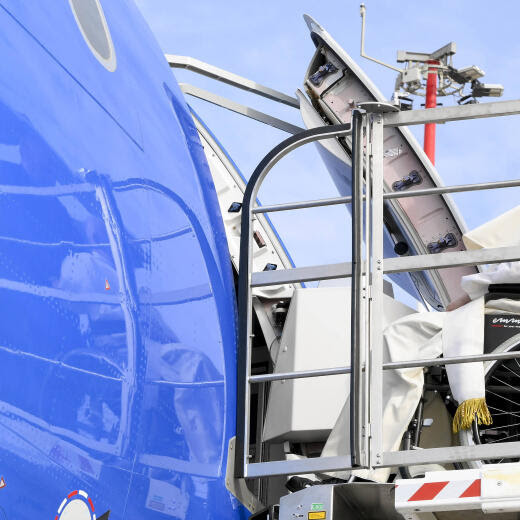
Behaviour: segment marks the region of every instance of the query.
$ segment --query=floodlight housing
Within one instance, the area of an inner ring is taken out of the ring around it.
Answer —
[[[475,97],[501,97],[505,88],[500,84],[493,84],[481,83],[477,80],[472,82],[472,95]]]
[[[413,67],[403,70],[401,75],[401,79],[402,83],[411,83],[422,82],[423,77],[422,75],[422,71],[420,67]]]
[[[484,76],[485,72],[482,69],[475,65],[456,70],[459,76],[466,82],[470,82],[478,79]]]

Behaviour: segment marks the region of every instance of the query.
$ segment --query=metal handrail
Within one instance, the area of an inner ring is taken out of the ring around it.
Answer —
[[[514,352],[505,352],[501,353],[463,356],[430,358],[431,359],[388,362],[382,365],[383,370],[394,370],[412,368],[438,366],[476,362],[482,362],[500,360],[520,359],[520,351]],[[324,369],[304,370],[306,371],[281,372],[269,374],[263,374],[250,376],[249,381],[254,384],[284,380],[308,378],[338,375],[345,375],[351,373],[351,366],[346,367],[336,367]]]
[[[246,78],[191,57],[167,54],[165,56],[171,68],[180,68],[208,77],[214,80],[288,106],[299,110],[300,106],[299,99]],[[186,83],[179,83],[179,86],[184,94],[192,96],[233,112],[242,115],[286,132],[294,134],[303,131],[303,128],[273,116],[193,85]]]
[[[370,358],[363,364],[359,356],[362,348],[359,333],[362,325],[360,309],[362,305],[376,313],[381,313],[382,274],[492,262],[520,260],[520,248],[504,248],[479,252],[457,252],[384,259],[382,254],[383,200],[520,186],[520,180],[513,180],[383,193],[382,170],[382,128],[519,114],[520,100],[430,109],[426,111],[395,112],[395,108],[379,102],[360,105],[365,112],[353,111],[353,127],[361,121],[367,130],[367,177],[377,182],[372,194],[370,182],[365,185],[367,193],[363,194],[363,137],[359,128],[353,141],[353,196],[281,204],[259,207],[254,206],[259,188],[271,168],[289,152],[307,143],[350,134],[350,125],[337,125],[301,131],[300,127],[185,83],[181,88],[186,93],[287,132],[295,134],[268,153],[255,170],[246,188],[242,210],[242,230],[240,250],[239,295],[239,326],[237,414],[237,435],[235,468],[237,477],[256,477],[344,469],[360,461],[361,449],[360,416],[364,413],[367,427],[381,425],[377,417],[379,403],[372,397],[381,394],[382,371],[414,367],[520,358],[520,352],[383,363],[376,350],[382,346],[377,337],[382,337],[380,325],[368,317],[369,331],[375,343]],[[320,279],[339,278],[353,276],[351,318],[352,324],[351,367],[343,367],[287,373],[251,375],[252,305],[252,291],[254,287]],[[250,385],[272,381],[329,375],[347,374],[352,372],[351,425],[357,422],[351,433],[351,457],[343,456],[294,461],[276,461],[248,464]],[[252,272],[252,231],[255,214],[353,203],[353,264],[331,264],[325,273],[325,265],[257,273]],[[379,467],[451,461],[458,460],[490,459],[495,454],[492,446],[476,446],[472,452],[463,447],[456,452],[434,449],[406,452],[377,453],[373,461],[371,450],[381,449],[380,431],[365,432],[364,439],[368,463]],[[294,108],[300,107],[298,99],[245,78],[189,57],[166,55],[171,67],[185,69]],[[372,229],[373,242],[369,246],[370,231],[367,226],[367,265],[362,264],[361,245],[363,226],[361,215],[365,199],[366,219],[382,228],[376,232]],[[370,280],[369,285],[376,296],[371,303],[364,303],[359,290],[363,276]],[[520,443],[508,443],[500,449],[514,455],[520,452]],[[364,389],[371,408],[367,416],[367,406],[361,410],[361,394]],[[371,379],[370,386],[361,387],[361,375],[364,370]],[[373,142],[369,143],[369,129],[375,132]],[[372,120],[366,115],[372,111]]]
[[[241,234],[238,287],[239,329],[237,369],[237,399],[235,469],[237,477],[244,477],[248,458],[249,432],[249,415],[251,355],[252,315],[252,289],[251,285],[252,259],[251,251],[252,245],[252,234],[254,215],[252,210],[255,203],[260,186],[271,169],[285,156],[292,151],[308,143],[335,137],[345,136],[351,133],[351,124],[342,124],[316,128],[304,131],[290,137],[280,143],[261,160],[248,181],[245,191],[242,205],[241,226]]]
[[[385,363],[379,357],[371,367],[361,362],[361,348],[360,331],[363,326],[360,309],[362,299],[360,293],[362,278],[368,275],[377,281],[374,290],[379,290],[383,272],[398,272],[516,260],[520,260],[520,247],[511,247],[480,251],[468,251],[385,259],[382,258],[382,234],[376,237],[371,263],[363,262],[361,251],[363,228],[363,200],[371,200],[375,207],[373,225],[382,224],[382,212],[376,208],[386,199],[393,199],[520,186],[520,180],[513,180],[387,193],[382,193],[382,130],[384,126],[399,126],[417,123],[424,120],[442,122],[444,112],[446,121],[514,114],[520,113],[520,100],[473,107],[464,106],[430,110],[431,114],[386,113],[380,105],[374,107],[370,121],[367,113],[354,109],[352,118],[353,180],[353,196],[259,207],[254,207],[259,188],[268,173],[277,162],[291,151],[307,143],[351,134],[351,125],[338,125],[316,128],[299,133],[282,142],[264,157],[255,170],[246,187],[242,209],[240,258],[238,291],[239,305],[239,327],[238,372],[236,477],[253,477],[301,472],[311,472],[317,468],[332,470],[346,467],[343,456],[320,462],[310,461],[295,471],[280,469],[281,461],[250,464],[251,472],[246,471],[248,464],[250,385],[280,380],[343,374],[351,373],[351,436],[351,467],[368,464],[363,458],[362,434],[366,448],[381,450],[381,436],[374,442],[368,438],[381,434],[376,432],[360,434],[363,427],[361,416],[368,408],[362,409],[362,371],[370,372],[372,378],[377,371],[398,369],[520,358],[520,352],[513,352]],[[281,279],[291,282],[352,276],[351,339],[351,366],[251,376],[252,304],[252,291],[255,286],[279,284]],[[352,264],[333,264],[329,273],[325,272],[327,265],[259,273],[252,273],[252,232],[255,214],[347,203],[353,203]],[[396,457],[400,456],[406,464],[435,461],[439,449],[418,454],[405,452],[394,453],[378,452],[370,463],[383,467],[395,464]],[[488,452],[487,448],[479,446],[470,451],[466,448],[457,448],[457,456],[464,460],[473,460]],[[373,188],[368,181],[363,194],[364,148],[363,128],[367,130],[367,177],[370,171]],[[520,443],[506,443],[508,447],[500,447],[502,451],[512,453]],[[365,398],[372,404],[372,389],[366,388],[369,393]],[[381,332],[380,327],[369,326],[370,332]],[[369,130],[377,137],[369,144]],[[367,425],[375,418],[371,410]],[[443,453],[439,461],[451,456]],[[381,389],[379,377],[376,387]],[[379,295],[375,301],[381,304]]]
[[[486,190],[499,189],[514,187],[520,187],[520,180],[515,179],[513,180],[498,181],[487,183],[479,183],[460,185],[446,186],[423,189],[418,189],[402,192],[385,192],[382,199],[387,200],[454,193]],[[328,206],[333,205],[348,204],[352,202],[352,196],[338,197],[297,202],[272,205],[270,206],[260,206],[253,209],[255,214],[303,209]],[[363,195],[363,201],[366,196]]]
[[[179,83],[179,86],[184,94],[190,95],[197,98],[208,102],[262,123],[292,134],[297,134],[305,129],[283,120],[229,99],[188,83]]]
[[[388,274],[473,265],[490,264],[515,261],[520,260],[520,246],[515,246],[466,251],[444,252],[440,254],[431,254],[397,257],[388,257],[384,259],[383,273]],[[342,263],[284,269],[273,271],[252,272],[251,285],[257,287],[290,283],[341,278],[347,278],[352,276],[352,267],[350,263]]]
[[[299,109],[299,99],[263,85],[257,82],[230,72],[192,57],[168,54],[165,56],[171,68],[181,68],[197,73],[215,80],[252,93],[297,109]]]
[[[352,263],[350,334],[351,341],[350,346],[351,371],[350,380],[350,445],[351,463],[353,467],[361,466],[362,449],[361,444],[363,395],[362,390],[363,379],[361,353],[363,317],[361,310],[361,293],[363,289],[363,277],[365,268],[363,264],[362,251],[364,221],[363,202],[363,176],[364,162],[363,141],[364,115],[357,109],[352,111],[352,245],[351,249]],[[366,188],[368,197],[370,188],[370,183],[367,179]]]

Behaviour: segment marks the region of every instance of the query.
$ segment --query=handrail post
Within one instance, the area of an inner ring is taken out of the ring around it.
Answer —
[[[381,113],[371,113],[370,130],[367,136],[367,147],[369,158],[369,173],[367,182],[371,182],[371,247],[369,310],[368,322],[369,326],[368,356],[369,360],[366,376],[369,380],[367,395],[369,407],[368,421],[370,425],[369,444],[369,466],[373,467],[382,463],[383,442],[382,422],[383,378],[383,343],[382,322],[380,318],[383,314],[383,294],[384,252],[383,245],[384,211],[383,201],[384,189],[383,162],[383,117]]]
[[[363,169],[364,164],[363,157],[364,153],[363,146],[363,129],[366,116],[359,110],[354,110],[352,114],[352,276],[351,299],[351,341],[350,352],[351,362],[350,391],[350,450],[352,466],[357,467],[362,465],[363,406],[361,345],[362,341],[361,333],[363,327],[362,304],[363,278],[362,252],[363,222]]]
[[[235,467],[235,478],[247,478],[247,469],[249,454],[250,401],[252,338],[252,321],[253,317],[252,298],[252,269],[253,261],[252,256],[253,228],[255,217],[253,210],[259,189],[264,179],[277,162],[293,150],[308,143],[351,134],[351,124],[341,124],[339,125],[325,126],[303,131],[281,142],[266,155],[256,167],[247,184],[243,199],[241,221],[241,232],[238,289],[238,320],[236,420]]]
[[[251,375],[252,334],[252,288],[251,284],[252,270],[252,256],[251,252],[252,232],[255,217],[252,211],[254,186],[248,184],[244,196],[242,208],[240,253],[239,264],[239,289],[238,294],[239,324],[237,352],[237,392],[235,460],[235,478],[244,478],[247,474],[247,465],[249,458],[250,401],[251,391],[251,384],[249,379]]]

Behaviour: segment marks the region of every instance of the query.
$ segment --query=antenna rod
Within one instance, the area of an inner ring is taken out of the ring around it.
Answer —
[[[364,49],[365,32],[365,28],[366,8],[364,3],[360,3],[360,13],[362,21],[361,36],[361,49],[360,53],[362,57],[389,68],[398,72],[402,72],[402,69],[396,67],[392,65],[386,63],[375,58],[369,56],[365,54]]]

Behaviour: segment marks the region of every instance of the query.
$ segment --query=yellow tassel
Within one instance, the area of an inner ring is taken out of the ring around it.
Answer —
[[[453,420],[453,433],[457,433],[462,430],[470,429],[472,424],[476,416],[478,424],[491,425],[492,423],[492,418],[484,398],[473,398],[475,399],[470,399],[463,402],[458,407]]]

